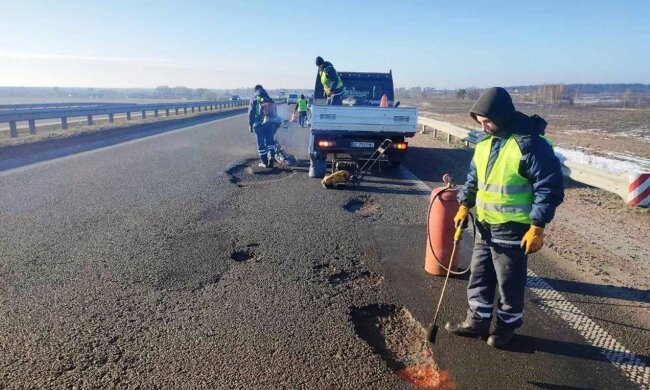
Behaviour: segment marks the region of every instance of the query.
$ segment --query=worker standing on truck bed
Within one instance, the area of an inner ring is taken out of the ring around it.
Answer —
[[[445,326],[446,330],[455,335],[483,338],[487,338],[494,309],[495,290],[498,285],[500,297],[498,304],[496,327],[486,340],[491,347],[502,348],[510,342],[516,329],[522,325],[524,302],[524,293],[527,274],[527,255],[542,249],[544,227],[553,219],[557,206],[563,201],[564,195],[563,177],[559,160],[555,155],[550,141],[543,136],[547,122],[537,115],[529,116],[515,110],[510,96],[505,89],[496,87],[486,90],[475,103],[470,112],[470,116],[481,125],[487,137],[476,145],[466,182],[457,197],[461,205],[454,219],[456,226],[466,223],[469,208],[476,207],[479,240],[475,243],[471,264],[471,273],[467,290],[469,306],[465,320],[460,323],[448,322]]]
[[[327,98],[327,105],[342,105],[342,97],[344,90],[343,82],[332,64],[328,61],[324,61],[322,57],[318,56],[316,59],[316,65],[318,68],[318,76],[323,86],[324,92],[324,97]]]
[[[306,98],[305,100],[304,94],[301,94],[299,99],[297,101],[294,111],[297,111],[299,115],[299,124],[301,128],[304,127],[305,119],[307,115],[308,104]]]
[[[258,154],[261,160],[259,166],[263,168],[272,168],[274,164],[276,148],[275,139],[275,135],[278,125],[275,119],[277,116],[277,112],[266,112],[269,111],[275,111],[275,105],[273,100],[261,85],[254,86],[255,96],[250,100],[248,112],[249,124],[249,131],[256,134],[258,149]]]

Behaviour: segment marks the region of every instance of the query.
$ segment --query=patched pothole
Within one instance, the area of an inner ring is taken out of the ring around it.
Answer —
[[[378,211],[378,205],[375,199],[368,195],[363,195],[351,199],[342,207],[347,211],[355,214],[363,218],[370,217]]]
[[[449,377],[448,373],[439,371],[436,363],[428,346],[426,331],[413,317],[409,311],[404,308],[393,305],[373,304],[362,307],[353,307],[350,316],[357,335],[369,344],[375,353],[379,354],[388,365],[396,374],[416,387],[426,389],[450,389],[455,388]]]

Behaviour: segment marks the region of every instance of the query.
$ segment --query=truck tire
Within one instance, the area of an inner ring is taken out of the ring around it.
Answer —
[[[321,159],[312,157],[310,160],[309,177],[314,178],[323,178],[327,171],[327,163],[325,159]]]

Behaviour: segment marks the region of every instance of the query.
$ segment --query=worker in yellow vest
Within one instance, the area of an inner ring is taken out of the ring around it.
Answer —
[[[316,59],[316,65],[318,68],[318,77],[323,86],[324,92],[324,96],[327,100],[327,105],[342,105],[342,98],[344,91],[344,85],[339,75],[331,63],[318,56]]]
[[[469,306],[465,320],[461,322],[448,322],[444,327],[452,334],[471,337],[486,338],[489,345],[496,348],[502,348],[509,344],[516,329],[523,324],[524,294],[527,275],[527,256],[540,250],[543,245],[543,234],[545,226],[553,219],[556,209],[564,199],[564,185],[560,162],[555,155],[550,140],[543,135],[547,122],[537,115],[529,116],[515,110],[511,97],[505,89],[497,87],[485,90],[470,110],[470,115],[488,136],[477,144],[466,181],[458,196],[461,205],[454,219],[456,226],[466,224],[469,209],[476,206],[478,239],[474,246],[470,277],[467,291]],[[495,293],[498,287],[500,296],[496,311],[496,328],[489,334],[494,309]]]
[[[307,115],[308,107],[308,102],[306,98],[305,100],[304,94],[301,94],[299,99],[297,101],[296,105],[294,109],[294,112],[298,112],[299,116],[298,121],[299,119],[299,124],[301,128],[304,127],[305,119]]]

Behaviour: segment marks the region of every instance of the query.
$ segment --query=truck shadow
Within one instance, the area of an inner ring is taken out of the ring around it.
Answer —
[[[427,182],[441,182],[443,175],[447,173],[451,175],[456,184],[464,183],[473,154],[473,149],[464,149],[454,148],[450,149],[438,148],[413,147],[409,146],[409,150],[406,156],[405,164],[407,168],[421,180]]]

